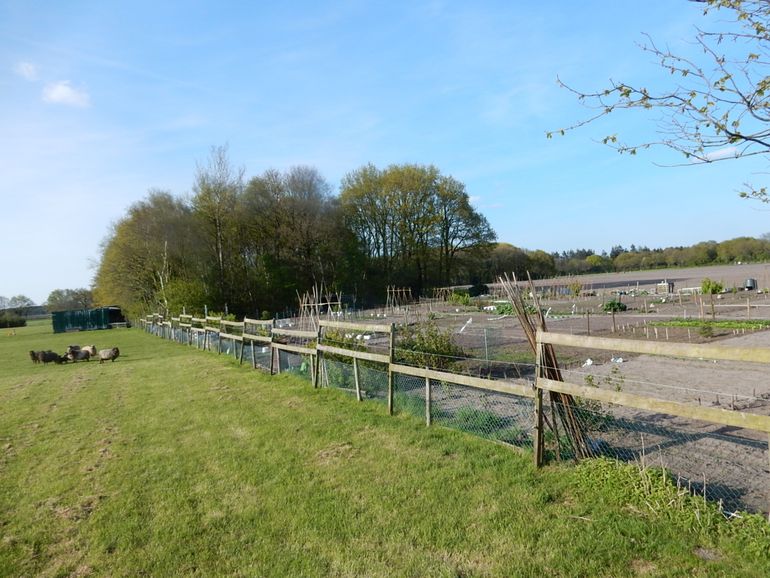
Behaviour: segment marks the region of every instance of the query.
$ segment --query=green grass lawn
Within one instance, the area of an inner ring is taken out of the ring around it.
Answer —
[[[765,521],[755,517],[728,524],[714,511],[646,477],[608,463],[533,469],[531,455],[448,429],[426,427],[410,416],[387,417],[383,404],[363,402],[336,390],[313,390],[309,383],[290,376],[271,377],[238,365],[232,359],[167,342],[134,329],[53,335],[49,323],[38,322],[0,339],[0,576],[491,576],[765,576],[770,574],[770,539]],[[65,350],[68,343],[121,348],[121,357],[114,363],[83,362],[61,366],[32,364],[29,349]]]

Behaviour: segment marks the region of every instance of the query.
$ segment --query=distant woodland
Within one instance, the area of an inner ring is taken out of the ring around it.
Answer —
[[[338,195],[315,168],[300,165],[284,171],[270,170],[246,180],[243,169],[232,166],[225,147],[214,147],[206,163],[198,166],[190,196],[180,198],[166,191],[151,190],[143,200],[132,205],[104,239],[92,292],[96,304],[119,304],[132,316],[159,310],[201,312],[205,304],[212,311],[264,317],[297,305],[297,295],[319,286],[339,294],[351,305],[362,306],[384,302],[388,285],[412,289],[413,296],[430,295],[434,287],[487,284],[503,273],[539,278],[561,275],[770,260],[770,239],[744,238],[662,249],[617,246],[602,254],[580,249],[556,253],[520,248],[498,241],[487,219],[471,206],[464,184],[430,166],[405,164],[379,168],[366,164],[343,177]]]

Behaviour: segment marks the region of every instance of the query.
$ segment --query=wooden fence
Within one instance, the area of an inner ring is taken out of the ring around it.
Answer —
[[[689,359],[730,360],[747,362],[770,363],[770,348],[742,348],[711,344],[665,343],[542,332],[538,332],[534,381],[527,383],[488,379],[399,363],[396,359],[396,328],[394,324],[367,324],[327,321],[320,321],[317,332],[275,327],[272,321],[245,319],[241,322],[226,321],[216,318],[199,319],[182,316],[165,321],[158,316],[148,316],[143,322],[145,329],[166,338],[172,338],[175,330],[188,334],[186,342],[191,343],[190,335],[199,334],[198,341],[202,338],[205,346],[216,335],[217,352],[222,353],[222,340],[228,339],[241,344],[239,356],[242,364],[244,348],[252,347],[252,361],[255,368],[254,344],[270,348],[270,373],[280,372],[280,364],[274,363],[280,351],[309,357],[313,387],[320,385],[321,363],[327,355],[332,359],[347,359],[352,364],[355,393],[358,400],[363,400],[359,366],[360,361],[378,364],[387,374],[387,411],[393,414],[394,374],[425,379],[425,419],[427,426],[432,424],[432,383],[455,384],[483,392],[503,394],[529,400],[535,406],[532,417],[534,461],[539,468],[544,464],[544,392],[555,392],[571,395],[582,399],[711,423],[757,431],[765,435],[770,443],[770,417],[739,411],[700,406],[640,395],[545,378],[540,352],[545,345]],[[350,336],[376,335],[374,348]],[[349,337],[342,343],[329,343],[330,332]]]

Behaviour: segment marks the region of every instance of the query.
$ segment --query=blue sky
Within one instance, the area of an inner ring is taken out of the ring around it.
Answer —
[[[758,158],[681,168],[656,167],[676,159],[662,149],[624,157],[595,141],[612,132],[643,138],[655,130],[648,120],[634,115],[614,117],[562,137],[546,139],[545,132],[573,123],[589,113],[555,82],[557,77],[586,90],[603,87],[610,77],[655,87],[660,75],[652,59],[637,48],[644,32],[675,50],[689,50],[695,24],[704,24],[698,6],[684,0],[493,2],[392,1],[388,2],[45,2],[0,0],[0,149],[3,250],[0,254],[0,296],[27,295],[39,304],[54,289],[89,287],[102,240],[128,207],[154,188],[189,195],[197,163],[204,163],[212,146],[228,144],[232,163],[245,167],[247,177],[300,164],[315,166],[335,188],[346,173],[370,162],[381,167],[394,163],[430,164],[465,183],[476,207],[488,218],[501,240],[521,247],[554,251],[575,248],[609,250],[614,244],[663,247],[770,232],[770,207],[739,199],[736,192],[747,179],[761,184],[767,160]]]

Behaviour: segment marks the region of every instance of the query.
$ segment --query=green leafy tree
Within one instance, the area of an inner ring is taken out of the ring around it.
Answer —
[[[61,311],[77,309],[86,309],[92,307],[93,303],[93,295],[90,289],[81,288],[79,289],[57,289],[52,291],[49,295],[46,302],[46,306],[49,311]]]
[[[712,320],[715,320],[715,312],[714,295],[719,294],[725,289],[721,282],[714,281],[709,278],[703,278],[701,285],[701,290],[703,294],[709,295],[712,318]]]
[[[627,142],[614,133],[603,138],[603,142],[622,153],[636,154],[638,150],[660,145],[683,154],[686,163],[699,162],[707,163],[756,155],[767,156],[770,152],[770,77],[768,71],[770,48],[770,4],[765,0],[699,0],[692,3],[693,8],[703,12],[706,25],[694,32],[692,53],[674,53],[648,36],[641,48],[656,60],[663,74],[670,79],[665,88],[655,91],[632,81],[610,81],[608,86],[596,91],[582,91],[559,80],[561,85],[575,94],[579,100],[595,111],[587,118],[557,132],[561,134],[619,111],[635,110],[652,114],[652,121],[658,124],[657,138],[639,142]],[[748,185],[742,196],[769,201],[766,187],[756,188]]]
[[[209,282],[216,288],[215,301],[226,309],[235,297],[233,289],[233,269],[229,261],[235,253],[237,233],[237,209],[238,199],[243,187],[244,168],[234,168],[229,159],[227,146],[212,147],[207,164],[198,164],[193,189],[192,206],[199,221],[199,229],[206,241],[211,263]]]
[[[471,281],[473,268],[465,257],[471,255],[479,261],[486,257],[495,236],[487,220],[472,207],[464,185],[451,177],[441,175],[436,167],[409,164],[392,165],[382,171],[370,164],[349,173],[342,180],[340,203],[346,224],[354,235],[366,261],[365,278],[375,281],[370,285],[381,293],[384,286],[393,284],[411,286],[419,295],[426,287],[447,284],[458,279],[460,269],[465,271],[465,281]],[[477,266],[476,274],[484,268]]]
[[[203,261],[204,247],[194,225],[193,215],[188,205],[165,191],[151,190],[147,198],[132,205],[124,218],[115,223],[101,247],[102,251],[94,282],[93,295],[95,303],[101,305],[119,305],[131,316],[170,308],[169,287],[174,279],[199,280]]]
[[[30,298],[22,294],[11,297],[8,302],[8,308],[13,310],[16,315],[22,316],[26,314],[26,310],[30,307],[35,305],[34,301]]]

